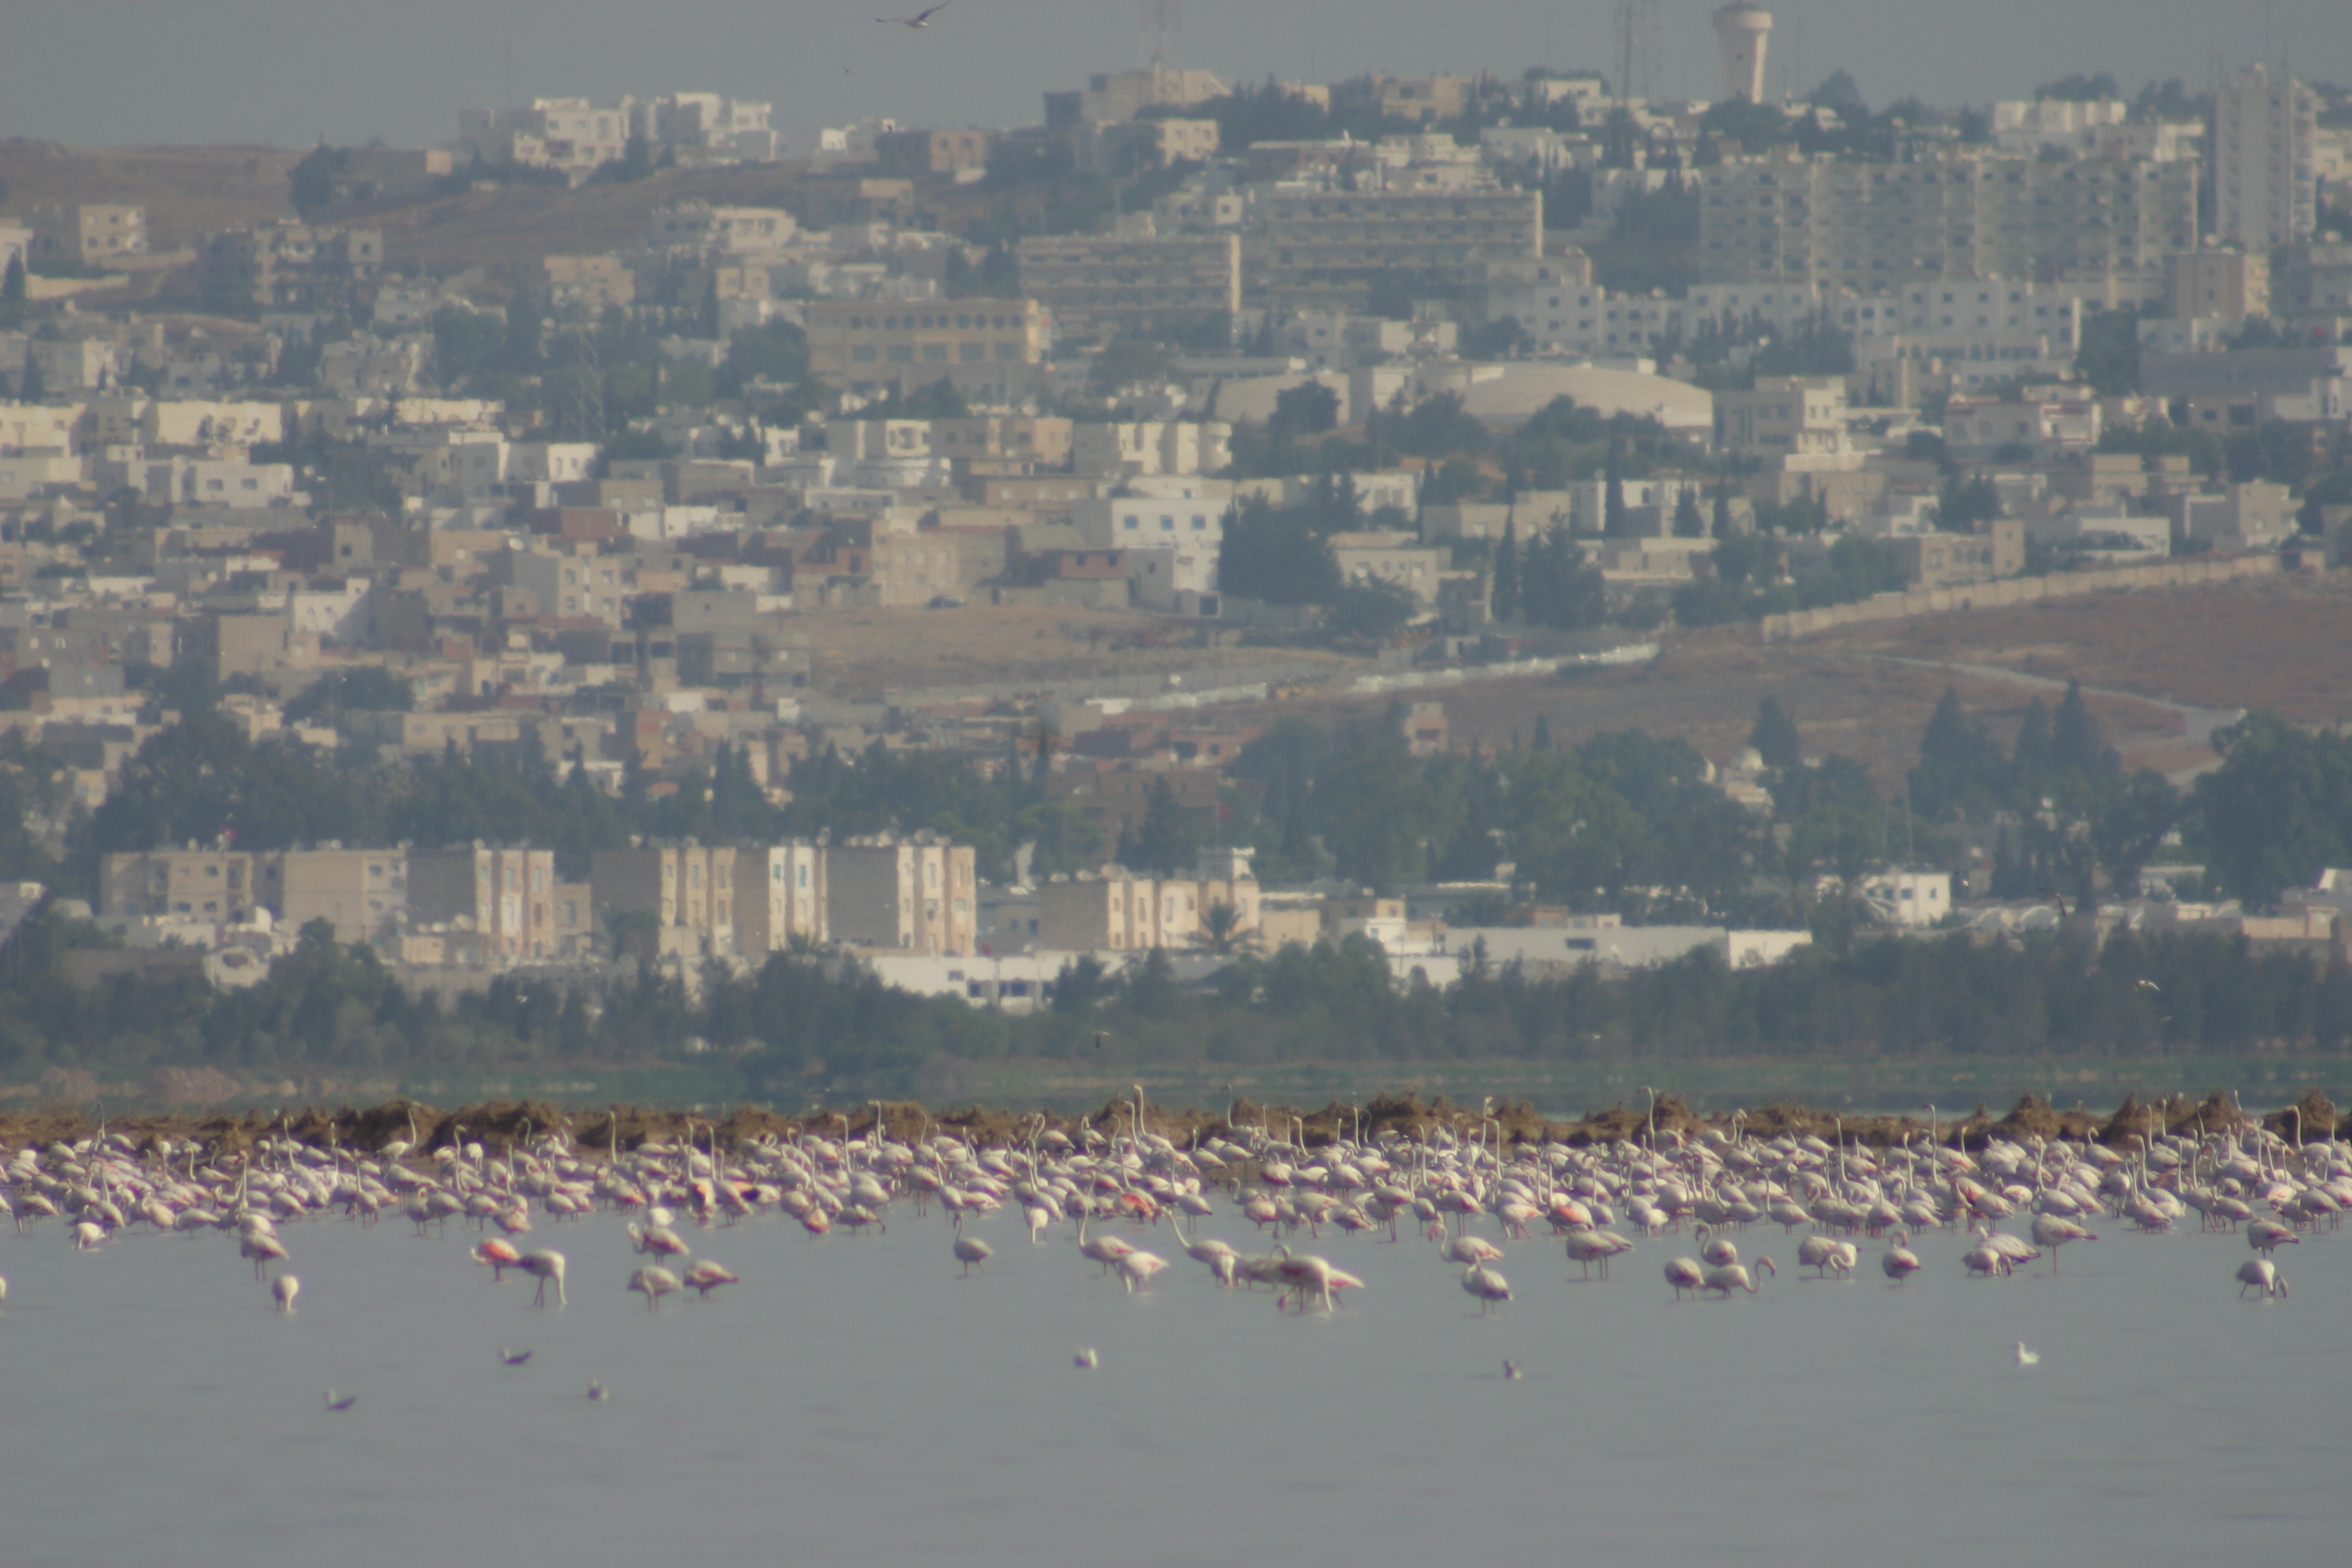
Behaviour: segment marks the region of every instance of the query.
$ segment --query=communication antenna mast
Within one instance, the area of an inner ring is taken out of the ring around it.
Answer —
[[[1182,28],[1182,0],[1140,0],[1141,30],[1148,65],[1155,71],[1171,65]]]

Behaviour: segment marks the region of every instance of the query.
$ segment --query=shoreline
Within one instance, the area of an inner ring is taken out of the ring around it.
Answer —
[[[1439,1095],[1425,1102],[1413,1093],[1309,1108],[1237,1098],[1223,1110],[1143,1104],[1144,1130],[1181,1145],[1209,1135],[1260,1130],[1279,1141],[1297,1135],[1304,1147],[1393,1131],[1417,1142],[1442,1129],[1465,1139],[1484,1133],[1514,1144],[1632,1142],[1724,1134],[1832,1138],[1885,1148],[1925,1139],[1968,1149],[1992,1139],[2033,1137],[2122,1145],[2152,1134],[2263,1129],[2304,1142],[2352,1136],[2352,1121],[2315,1088],[2290,1106],[2259,1115],[2242,1110],[2232,1090],[2140,1100],[2130,1094],[2110,1113],[2059,1110],[2030,1092],[2000,1115],[1981,1104],[1937,1114],[1849,1114],[1786,1100],[1703,1116],[1670,1089],[1635,1109],[1620,1104],[1577,1118],[1546,1117],[1523,1099],[1464,1105]],[[714,1141],[724,1148],[765,1137],[854,1136],[879,1128],[899,1142],[948,1131],[980,1145],[1014,1146],[1052,1130],[1067,1136],[1129,1131],[1137,1124],[1136,1098],[1111,1099],[1091,1114],[876,1099],[787,1116],[748,1103],[718,1114],[625,1103],[597,1110],[570,1109],[541,1100],[488,1100],[447,1110],[397,1097],[363,1109],[348,1105],[234,1113],[101,1111],[62,1103],[0,1113],[0,1151],[119,1135],[144,1152],[159,1140],[201,1143],[216,1154],[247,1150],[273,1132],[310,1144],[368,1154],[404,1140],[415,1154],[473,1141],[497,1151],[562,1132],[584,1153],[634,1150],[648,1142]]]

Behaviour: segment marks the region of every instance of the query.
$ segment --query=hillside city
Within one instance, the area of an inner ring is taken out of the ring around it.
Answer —
[[[1326,948],[1400,991],[1717,963],[1737,974],[1864,939],[2175,931],[2342,964],[2351,903],[2352,769],[2344,741],[2257,713],[2216,741],[2222,765],[2196,778],[2123,767],[2080,689],[2054,690],[2000,741],[1948,693],[1899,778],[1809,745],[1801,714],[1766,700],[1744,745],[1710,756],[1660,729],[1552,740],[1548,722],[1465,730],[1457,692],[1634,668],[1708,627],[1769,647],[1834,626],[2128,589],[2290,578],[2352,563],[2352,90],[2250,64],[2200,88],[2077,74],[1991,104],[1870,104],[1843,70],[1793,99],[1765,91],[1769,15],[1737,0],[1715,14],[1720,97],[1658,101],[1601,71],[1262,82],[1159,61],[1045,91],[1035,124],[959,129],[879,118],[799,136],[767,104],[695,91],[467,109],[436,147],[327,146],[275,158],[282,216],[215,229],[37,171],[85,167],[64,147],[0,147],[0,908],[83,994],[140,982],[241,991],[355,948],[415,996],[521,995],[519,986],[746,985],[775,957],[1013,1016],[1117,984],[1249,987]]]

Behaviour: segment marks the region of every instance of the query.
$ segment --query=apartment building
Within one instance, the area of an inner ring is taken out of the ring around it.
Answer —
[[[2267,252],[2221,248],[2176,255],[2168,258],[2166,316],[2175,321],[2202,318],[2242,318],[2270,313],[2270,258]]]
[[[408,858],[409,919],[415,924],[448,924],[473,933],[467,945],[484,959],[524,962],[563,956],[567,936],[575,942],[582,930],[577,890],[566,891],[558,885],[552,849],[493,848],[477,845],[469,849],[411,853]],[[574,907],[567,912],[561,905],[567,897]]]
[[[1069,458],[1075,473],[1097,478],[1190,478],[1219,472],[1231,465],[1231,426],[1218,421],[1146,421],[1129,423],[1086,423],[1076,426]],[[1214,493],[1206,483],[1181,488],[1189,494],[1197,488],[1204,494]]]
[[[1276,309],[1360,310],[1370,304],[1375,289],[1398,288],[1460,297],[1483,295],[1490,264],[1514,258],[1535,259],[1541,257],[1542,200],[1538,191],[1387,194],[1280,193],[1261,202],[1264,226],[1244,252],[1246,279],[1251,293]]]
[[[1706,172],[1700,195],[1700,268],[1707,283],[1801,283],[1872,292],[1928,279],[2035,279],[2094,285],[2114,302],[2156,299],[2165,287],[2165,258],[2198,245],[2197,167],[2189,162],[2115,161],[2047,163],[2006,157],[1908,163],[1783,161],[1727,165]]]
[[[636,103],[625,97],[617,103],[599,105],[585,98],[537,98],[525,109],[467,109],[460,111],[460,140],[475,159],[488,164],[560,168],[578,181],[601,165],[625,157],[635,126]]]
[[[894,384],[910,388],[948,377],[954,367],[984,364],[1040,364],[1046,359],[1050,319],[1036,300],[961,299],[901,302],[858,300],[810,302],[803,314],[812,373],[865,395]]]
[[[96,266],[148,250],[144,207],[116,204],[72,204],[36,207],[31,215],[30,258],[34,261],[58,261]]]
[[[654,918],[646,934],[649,957],[694,960],[730,957],[735,953],[734,918],[737,906],[736,848],[703,846],[689,840],[680,845],[595,851],[592,857],[591,885],[598,925],[615,929],[614,916]]]
[[[1174,318],[1234,314],[1240,310],[1242,292],[1241,242],[1236,234],[1137,238],[1087,236],[1044,237],[1023,239],[1017,250],[1023,288],[1052,311],[1057,331],[1069,337],[1107,341],[1126,327],[1144,327]]]
[[[1261,921],[1261,893],[1249,864],[1248,848],[1204,850],[1192,878],[1153,879],[1114,868],[1107,874],[1050,879],[1039,889],[1035,946],[1047,951],[1090,952],[1182,948],[1197,945],[1206,932],[1209,910],[1220,904],[1233,908],[1231,931],[1237,935],[1258,931]]]
[[[99,911],[104,917],[153,917],[224,923],[250,922],[257,910],[267,910],[281,925],[297,930],[314,920],[326,920],[341,943],[373,941],[392,934],[407,910],[407,855],[399,849],[351,849],[331,846],[314,849],[256,852],[218,847],[163,849],[106,856],[101,864]]]
[[[1221,146],[1221,126],[1212,119],[1154,118],[1147,120],[1083,126],[1074,139],[1076,166],[1088,173],[1129,174],[1181,163],[1204,163],[1216,155]]]
[[[1089,548],[1108,551],[1172,550],[1198,559],[1206,574],[1205,580],[1189,581],[1177,585],[1195,591],[1213,591],[1230,494],[1229,483],[1211,480],[1168,488],[1170,494],[1131,494],[1071,502],[1070,520]]]
[[[1848,449],[1845,388],[1842,377],[1758,377],[1752,389],[1719,391],[1715,397],[1716,437],[1718,449],[1745,456],[1780,457],[1843,455]]]
[[[317,920],[331,924],[338,942],[349,944],[391,937],[407,916],[408,856],[399,848],[350,849],[331,846],[315,849],[288,851],[274,857],[278,871],[276,912],[281,924],[297,931]]]
[[[2214,111],[2213,229],[2223,243],[2258,253],[2311,237],[2316,226],[2316,99],[2310,89],[2288,75],[2275,79],[2259,63],[2241,70],[2216,92]]]
[[[827,849],[811,843],[792,844],[739,849],[735,865],[733,924],[736,953],[752,962],[790,949],[795,938],[817,944],[829,941]]]
[[[288,220],[269,225],[215,233],[205,246],[198,265],[205,308],[231,315],[263,310],[314,311],[334,310],[350,303],[353,289],[376,278],[383,263],[383,237],[379,230],[324,228]]]
[[[974,952],[977,942],[977,883],[974,851],[921,833],[906,841],[884,837],[833,845],[825,851],[826,921],[833,940],[852,945],[935,954]]]
[[[248,920],[256,907],[274,908],[277,897],[276,879],[262,876],[265,868],[274,871],[273,857],[220,847],[107,854],[101,863],[98,913],[107,917],[172,917],[236,923]]]

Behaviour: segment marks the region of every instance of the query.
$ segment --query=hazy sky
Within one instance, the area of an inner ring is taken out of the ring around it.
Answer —
[[[700,89],[774,100],[779,124],[799,129],[875,115],[940,125],[1028,123],[1040,118],[1039,92],[1140,60],[1138,0],[955,0],[924,34],[876,26],[875,16],[915,8],[898,0],[0,0],[0,133],[86,143],[364,141],[415,146],[453,139],[459,108],[536,94],[610,96]],[[1767,63],[1771,85],[1800,89],[1844,67],[1874,104],[1908,94],[1942,104],[2025,95],[2038,82],[2076,70],[2111,70],[2130,92],[2151,77],[2204,82],[2214,67],[2285,57],[2305,78],[2352,81],[2352,0],[1783,0]],[[1532,64],[1614,68],[1613,0],[1183,0],[1179,61],[1234,77],[1334,78],[1364,70],[1518,72]],[[1653,0],[1656,90],[1666,96],[1712,96],[1716,78],[1708,17],[1717,0]]]

